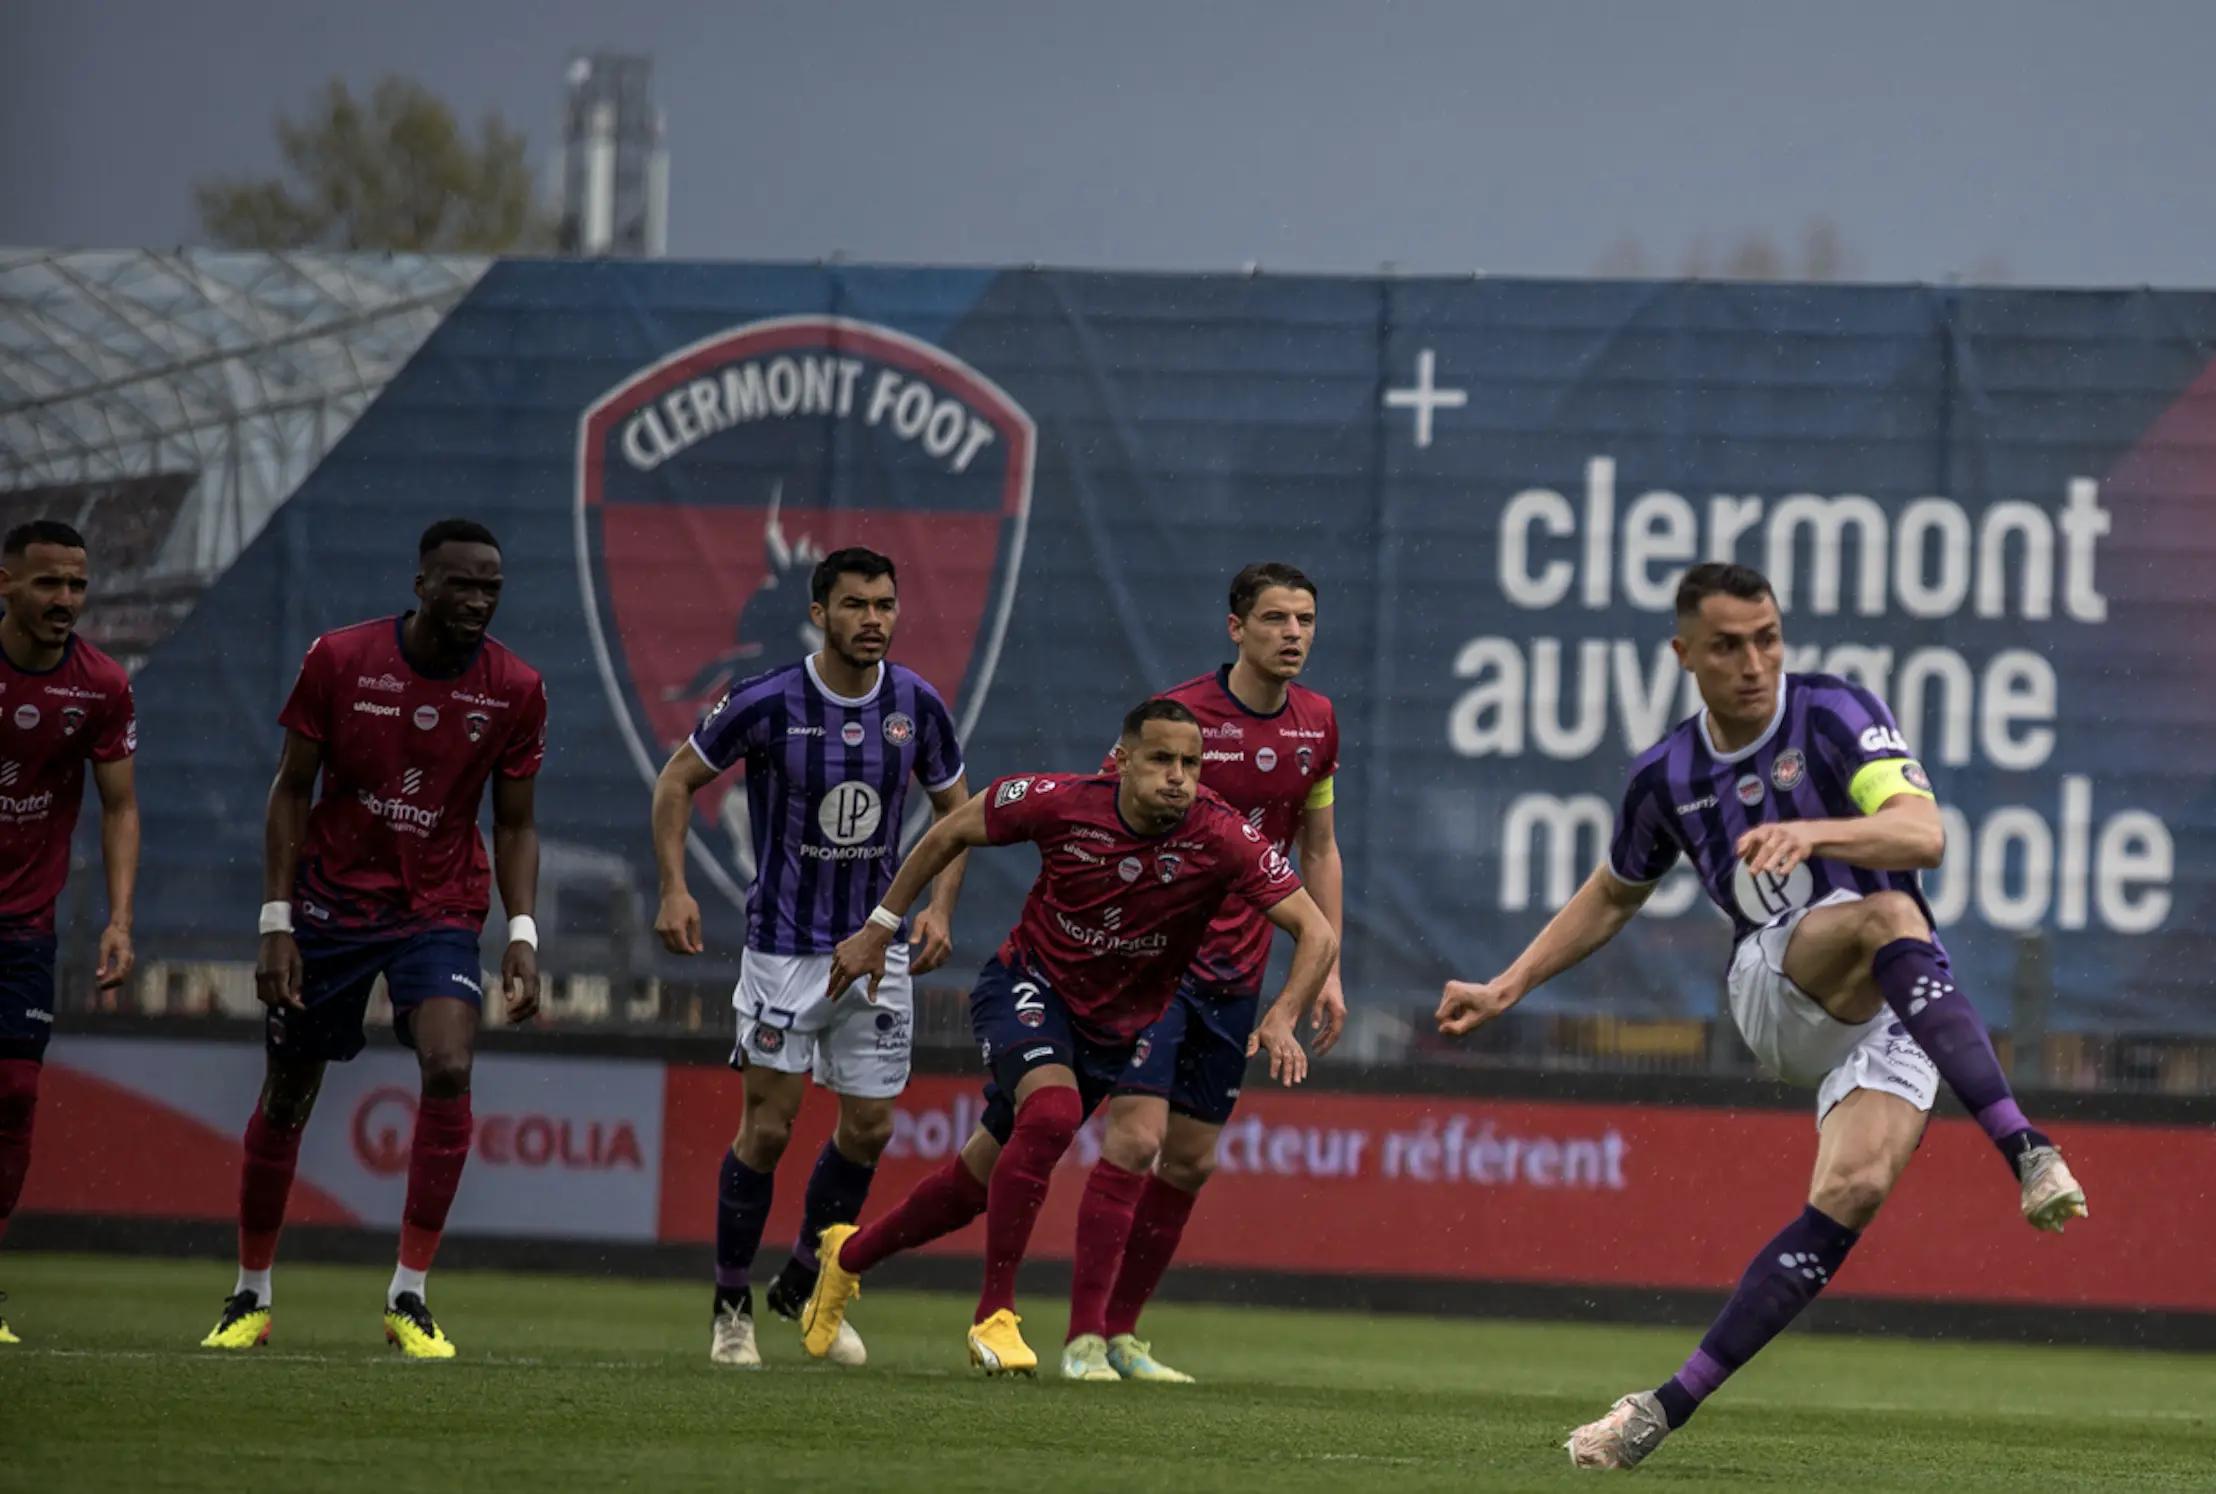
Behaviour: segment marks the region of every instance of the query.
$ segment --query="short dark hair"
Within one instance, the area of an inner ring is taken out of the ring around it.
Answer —
[[[485,544],[498,551],[502,548],[492,532],[482,524],[467,519],[451,518],[436,522],[424,531],[419,542],[419,560],[426,558],[441,545],[451,542]]]
[[[897,589],[897,569],[891,558],[867,547],[846,547],[830,553],[816,565],[811,578],[811,599],[814,603],[827,606],[837,579],[840,575],[855,575],[867,580],[883,577],[892,579]]]
[[[1679,583],[1675,598],[1675,615],[1681,619],[1697,614],[1703,601],[1710,596],[1721,594],[1747,601],[1755,601],[1768,598],[1775,602],[1775,594],[1767,578],[1754,568],[1736,563],[1708,562],[1692,567]]]
[[[22,556],[32,544],[43,543],[81,549],[87,548],[84,538],[76,529],[64,522],[52,519],[37,519],[19,525],[7,531],[4,540],[0,540],[0,553]]]
[[[1273,586],[1306,590],[1313,598],[1317,596],[1317,588],[1311,579],[1296,567],[1284,562],[1267,561],[1250,564],[1240,570],[1232,580],[1229,591],[1229,609],[1232,614],[1243,619],[1250,614],[1263,591]]]
[[[1199,723],[1192,711],[1176,700],[1157,697],[1143,702],[1128,712],[1122,723],[1121,740],[1130,741],[1140,736],[1146,723],[1164,721],[1198,727]]]

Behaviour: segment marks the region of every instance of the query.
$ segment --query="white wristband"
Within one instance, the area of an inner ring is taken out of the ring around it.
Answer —
[[[516,915],[509,920],[508,935],[508,943],[522,943],[537,949],[539,941],[535,920],[529,915]]]
[[[867,922],[893,933],[897,933],[901,926],[902,918],[880,904],[871,911],[867,918]]]
[[[262,904],[259,915],[259,932],[263,935],[292,932],[294,928],[292,904],[288,901],[272,901]]]

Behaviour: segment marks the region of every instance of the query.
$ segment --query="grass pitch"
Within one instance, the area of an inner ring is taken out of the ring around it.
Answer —
[[[963,1365],[964,1298],[870,1291],[852,1315],[872,1353],[868,1369],[846,1372],[806,1362],[790,1325],[765,1320],[765,1370],[735,1373],[707,1363],[707,1286],[450,1270],[434,1277],[432,1301],[464,1356],[452,1364],[404,1363],[381,1343],[382,1270],[281,1265],[275,1335],[268,1350],[226,1355],[196,1349],[232,1280],[228,1263],[7,1254],[0,1265],[21,1347],[0,1350],[0,1489],[389,1490],[435,1484],[481,1494],[590,1488],[1089,1490],[1335,1489],[1382,1482],[1400,1489],[1543,1489],[1604,1476],[1570,1470],[1560,1445],[1569,1428],[1673,1370],[1697,1335],[1687,1331],[1164,1306],[1147,1323],[1161,1357],[1204,1378],[1195,1388],[974,1379]],[[1638,1472],[1642,1483],[1695,1488],[2203,1489],[2216,1486],[2216,1357],[1790,1335],[1742,1374]],[[1028,1336],[1052,1370],[1063,1318],[1060,1302],[1034,1296]]]

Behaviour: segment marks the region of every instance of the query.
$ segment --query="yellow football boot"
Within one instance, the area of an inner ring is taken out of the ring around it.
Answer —
[[[409,1358],[444,1360],[455,1358],[457,1350],[436,1323],[422,1297],[414,1292],[402,1292],[386,1310],[383,1320],[386,1339]]]
[[[265,1346],[270,1338],[272,1326],[272,1308],[263,1304],[256,1293],[250,1290],[237,1292],[226,1300],[217,1324],[200,1342],[200,1347],[224,1350],[241,1350]]]
[[[970,1364],[990,1376],[1017,1374],[1035,1376],[1038,1363],[1037,1356],[1022,1338],[1019,1331],[1020,1317],[1010,1310],[1001,1309],[969,1329],[967,1337]]]
[[[847,1309],[860,1292],[860,1277],[839,1264],[839,1249],[858,1229],[850,1223],[828,1226],[820,1235],[818,1248],[819,1268],[817,1279],[800,1316],[804,1347],[809,1356],[819,1359],[828,1358],[839,1341]]]

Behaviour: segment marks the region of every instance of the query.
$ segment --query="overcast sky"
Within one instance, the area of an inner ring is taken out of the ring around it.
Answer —
[[[335,74],[365,84],[390,71],[419,77],[469,117],[496,110],[550,158],[565,59],[597,47],[651,54],[673,141],[671,252],[694,258],[804,258],[1192,269],[1376,270],[1588,274],[1628,237],[1667,272],[1703,237],[1716,249],[1755,229],[1792,244],[1815,215],[1835,219],[1865,279],[1936,281],[2001,262],[2016,283],[2198,285],[2216,283],[2214,4],[2017,0],[1621,3],[1326,3],[1322,0],[723,4],[460,0],[0,0],[0,244],[166,246],[195,240],[190,181],[275,166],[271,121]]]

